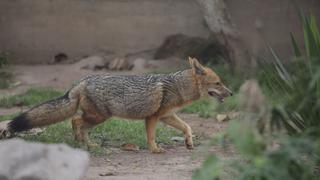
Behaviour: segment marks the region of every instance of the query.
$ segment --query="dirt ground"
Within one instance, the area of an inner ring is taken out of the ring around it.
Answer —
[[[205,144],[205,140],[221,132],[226,128],[227,122],[219,123],[214,118],[206,119],[199,118],[197,114],[180,114],[178,115],[189,124],[193,130],[195,137],[199,139],[194,151],[187,150],[182,143],[175,145],[164,147],[167,151],[162,154],[152,154],[145,150],[140,150],[136,152],[130,151],[123,151],[118,148],[110,148],[110,152],[105,156],[91,157],[90,166],[87,174],[85,180],[102,180],[106,179],[111,180],[146,180],[150,179],[155,180],[186,179],[190,179],[195,169],[200,167],[207,152],[209,151],[214,153],[223,159],[231,158],[235,154],[231,150],[227,151],[218,146],[211,147],[210,149],[203,150],[201,145]],[[68,89],[73,82],[88,74],[114,73],[119,74],[133,74],[138,72],[116,72],[92,71],[80,69],[74,65],[50,65],[32,66],[20,65],[10,67],[15,76],[15,81],[19,81],[20,85],[12,89],[0,91],[1,96],[14,94],[23,92],[31,86],[50,87],[56,88],[61,90]],[[19,108],[14,108],[10,109],[0,109],[0,115],[13,113],[22,110]]]

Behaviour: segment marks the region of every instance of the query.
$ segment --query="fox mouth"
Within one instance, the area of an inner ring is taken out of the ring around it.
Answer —
[[[224,102],[224,97],[223,97],[215,92],[213,91],[209,91],[208,94],[213,97],[214,97],[220,102]]]

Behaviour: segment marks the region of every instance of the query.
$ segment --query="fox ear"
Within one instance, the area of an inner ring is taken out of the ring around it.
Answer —
[[[200,64],[196,58],[193,58],[189,57],[189,63],[191,67],[195,74],[200,75],[204,75],[206,74],[205,71],[204,67]]]

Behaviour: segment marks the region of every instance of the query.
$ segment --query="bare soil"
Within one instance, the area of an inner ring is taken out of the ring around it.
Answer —
[[[106,148],[111,151],[105,156],[92,156],[89,169],[87,174],[85,180],[101,180],[105,179],[112,180],[146,180],[150,179],[155,180],[186,179],[190,179],[195,169],[199,168],[208,152],[214,153],[222,159],[228,159],[234,157],[232,150],[226,150],[219,146],[214,146],[209,149],[201,147],[209,138],[225,130],[227,122],[219,122],[213,118],[207,119],[200,118],[195,114],[178,114],[183,119],[192,127],[196,141],[196,146],[194,150],[187,150],[181,142],[174,145],[164,147],[167,151],[162,154],[150,154],[147,150],[131,151],[123,151],[118,148]],[[129,71],[123,72],[118,72],[92,71],[81,69],[74,65],[58,65],[24,66],[20,65],[10,67],[15,75],[15,81],[21,82],[19,86],[8,90],[0,90],[1,96],[15,94],[23,92],[31,86],[50,87],[62,90],[70,87],[73,82],[88,74],[99,74],[103,73],[124,74],[133,74],[138,73]],[[9,109],[0,109],[0,114],[10,114],[21,110],[21,108],[13,108]]]

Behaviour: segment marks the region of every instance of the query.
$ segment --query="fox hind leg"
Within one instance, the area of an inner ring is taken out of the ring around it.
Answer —
[[[89,115],[85,113],[81,116],[77,115],[72,120],[72,126],[75,137],[75,140],[85,143],[89,149],[90,148],[97,147],[98,145],[90,140],[89,135],[89,131],[98,124],[104,121],[106,118],[99,117],[95,116],[87,116]]]

